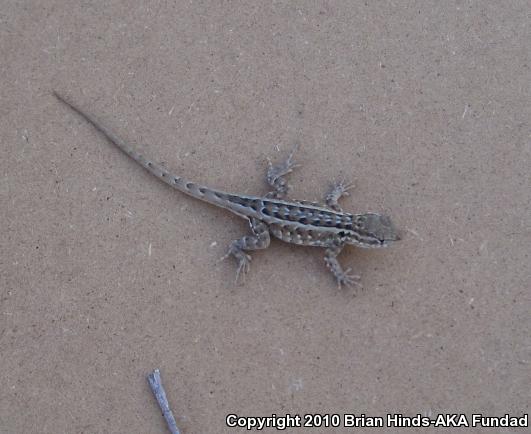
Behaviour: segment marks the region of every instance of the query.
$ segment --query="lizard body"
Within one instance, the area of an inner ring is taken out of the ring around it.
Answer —
[[[339,197],[347,195],[351,187],[341,182],[335,183],[325,198],[325,205],[305,201],[289,200],[286,197],[290,187],[284,177],[296,167],[292,159],[295,148],[283,163],[277,165],[269,164],[267,175],[267,181],[274,190],[264,196],[234,194],[210,188],[170,173],[167,169],[147,158],[132,148],[105,126],[94,116],[82,110],[68,99],[54,92],[57,98],[81,116],[106,137],[109,141],[159,179],[187,195],[226,209],[249,221],[252,233],[232,242],[227,253],[222,259],[232,255],[239,261],[236,277],[249,271],[251,257],[245,252],[269,247],[270,235],[286,242],[306,246],[325,247],[325,263],[334,275],[339,286],[357,283],[359,276],[350,274],[350,269],[344,270],[336,258],[345,245],[349,244],[364,248],[385,247],[399,238],[389,217],[378,213],[351,214],[342,211],[338,203]]]

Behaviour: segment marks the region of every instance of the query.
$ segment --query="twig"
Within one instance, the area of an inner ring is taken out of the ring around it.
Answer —
[[[151,389],[162,411],[167,424],[171,434],[181,434],[176,424],[175,419],[169,406],[163,386],[159,370],[155,369],[152,373],[148,374],[147,378]]]

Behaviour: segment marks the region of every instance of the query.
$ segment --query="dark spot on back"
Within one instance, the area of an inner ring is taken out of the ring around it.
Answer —
[[[289,215],[289,219],[293,221],[297,221],[298,220],[301,213],[300,209],[298,208],[292,208]]]
[[[237,204],[246,206],[248,204],[248,200],[244,198],[239,197],[239,196],[238,196],[233,195],[229,196],[230,201]]]
[[[281,206],[279,210],[279,212],[280,218],[284,218],[289,215],[289,208],[288,208],[285,206]]]

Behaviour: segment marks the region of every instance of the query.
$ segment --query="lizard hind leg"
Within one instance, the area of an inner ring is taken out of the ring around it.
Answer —
[[[342,209],[338,202],[341,197],[349,196],[350,195],[349,191],[354,187],[354,183],[342,181],[337,181],[332,184],[330,189],[325,196],[325,202],[328,207],[341,213]]]
[[[267,174],[266,178],[267,182],[274,190],[267,194],[267,197],[282,199],[286,197],[290,189],[290,186],[285,178],[286,175],[292,172],[294,168],[301,166],[293,162],[294,153],[299,149],[299,145],[295,145],[285,161],[274,165],[269,159]]]
[[[343,285],[350,286],[354,285],[361,286],[359,282],[361,276],[350,274],[351,268],[344,270],[337,259],[337,257],[341,251],[344,245],[342,244],[335,244],[325,250],[325,263],[328,268],[332,273],[336,279],[339,289]]]
[[[264,223],[256,219],[252,218],[249,221],[253,235],[247,235],[239,239],[232,241],[227,252],[220,260],[221,261],[232,255],[238,262],[238,265],[236,273],[236,283],[241,275],[243,280],[243,278],[250,269],[251,256],[245,252],[247,251],[258,250],[267,248],[270,243],[270,236],[268,226]]]

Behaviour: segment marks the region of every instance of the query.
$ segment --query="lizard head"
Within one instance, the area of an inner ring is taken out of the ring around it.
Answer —
[[[347,236],[346,243],[356,245],[362,247],[385,247],[394,241],[401,240],[389,216],[373,213],[367,213],[353,216],[353,225],[355,229],[351,235]]]

